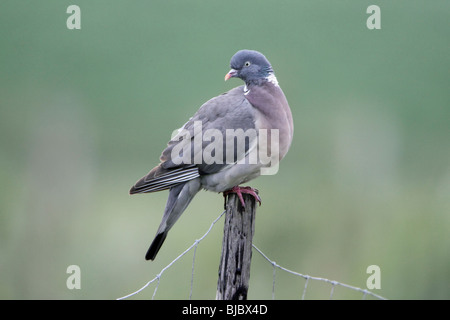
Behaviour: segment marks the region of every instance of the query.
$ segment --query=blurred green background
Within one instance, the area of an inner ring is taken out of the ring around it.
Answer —
[[[250,184],[259,189],[264,203],[257,211],[255,244],[276,263],[295,271],[366,288],[367,266],[376,264],[381,268],[381,289],[372,291],[391,299],[450,299],[450,1],[379,0],[229,1],[127,1],[107,0],[47,1],[0,0],[0,299],[116,299],[140,288],[206,231],[223,209],[222,195],[201,191],[168,236],[155,262],[146,262],[143,257],[158,227],[168,193],[128,196],[129,187],[158,163],[158,159],[173,130],[181,126],[206,100],[241,84],[240,80],[223,81],[231,56],[242,48],[262,51],[270,60],[292,109],[295,125],[293,145],[276,176],[263,176]],[[215,299],[223,223],[222,219],[196,250],[193,299]],[[163,274],[155,299],[189,299],[192,264],[192,251]],[[248,299],[272,299],[272,266],[254,251]],[[279,299],[300,299],[305,280],[277,271],[275,297]],[[328,284],[310,281],[305,298],[328,299],[331,290]],[[67,266],[75,264],[81,267],[81,290],[66,289]],[[81,30],[68,30],[66,8],[73,3],[81,7]],[[373,3],[381,7],[381,30],[368,30],[366,8]],[[361,298],[360,294],[336,286],[335,298]],[[151,299],[153,284],[133,299]]]

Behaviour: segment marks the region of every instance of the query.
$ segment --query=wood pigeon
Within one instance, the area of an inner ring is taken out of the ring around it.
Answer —
[[[198,192],[203,189],[226,194],[230,192],[237,193],[242,204],[243,202],[242,193],[251,193],[260,203],[260,199],[253,188],[239,186],[263,174],[271,174],[270,168],[278,169],[278,163],[288,151],[293,137],[293,119],[287,100],[278,83],[271,65],[264,55],[259,52],[251,50],[240,50],[230,59],[231,70],[225,75],[225,81],[234,77],[242,79],[246,83],[207,101],[172,138],[160,158],[160,164],[139,180],[135,184],[130,190],[130,194],[154,192],[169,189],[169,194],[163,217],[154,239],[146,255],[146,260],[154,260],[169,231]]]

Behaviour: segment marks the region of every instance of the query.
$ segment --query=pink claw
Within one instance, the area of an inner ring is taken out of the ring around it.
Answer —
[[[255,200],[259,202],[259,205],[261,205],[261,199],[257,193],[257,190],[253,188],[249,187],[244,187],[236,186],[232,188],[223,192],[224,197],[225,196],[230,193],[236,193],[238,196],[240,200],[242,206],[245,207],[245,203],[242,194],[244,193],[252,195],[255,199]]]

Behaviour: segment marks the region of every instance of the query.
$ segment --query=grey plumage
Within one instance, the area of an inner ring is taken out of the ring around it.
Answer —
[[[225,137],[227,130],[251,132],[263,129],[269,133],[275,129],[279,135],[277,162],[283,158],[290,146],[293,134],[293,125],[291,111],[283,92],[279,86],[269,62],[260,52],[248,50],[240,50],[232,58],[230,64],[232,68],[228,73],[225,79],[236,77],[240,78],[245,82],[245,86],[239,86],[206,102],[184,126],[180,129],[180,133],[171,139],[160,157],[160,164],[154,168],[131,188],[130,194],[155,192],[169,189],[169,196],[161,223],[146,256],[146,260],[153,260],[158,252],[166,237],[168,232],[184,211],[199,190],[204,189],[216,192],[223,192],[259,176],[262,168],[267,167],[265,163],[251,161],[252,152],[262,147],[259,143],[259,135],[247,135],[243,148],[239,149],[235,144],[228,145],[225,138],[222,143],[222,156],[217,156],[215,162],[209,163],[203,158],[203,154],[211,145],[212,141],[199,136],[210,130],[217,130],[212,132],[220,133]],[[181,142],[186,143],[186,148],[179,152],[174,152]],[[201,131],[196,130],[195,126],[201,124]],[[182,134],[186,134],[190,139],[182,139]],[[195,141],[201,141],[201,145],[194,146]],[[265,152],[271,152],[270,145]]]

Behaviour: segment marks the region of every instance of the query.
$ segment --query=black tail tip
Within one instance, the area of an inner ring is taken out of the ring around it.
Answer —
[[[155,237],[146,254],[145,257],[146,260],[154,260],[161,247],[164,242],[165,239],[167,235],[166,231],[162,233],[158,233]]]

